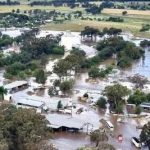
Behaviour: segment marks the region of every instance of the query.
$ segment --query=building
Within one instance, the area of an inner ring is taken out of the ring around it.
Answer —
[[[144,110],[142,111],[150,112],[150,102],[145,102],[140,105],[140,107]]]
[[[49,122],[48,127],[50,127],[54,130],[62,130],[60,131],[64,130],[68,131],[69,130],[78,131],[83,129],[85,122],[84,122],[81,120],[80,119],[71,117],[67,115],[53,114],[49,114],[45,116],[47,117],[46,118]]]
[[[44,102],[35,100],[33,99],[21,98],[23,99],[20,99],[16,100],[16,103],[17,107],[30,108],[34,108],[38,111],[37,112],[41,113],[44,106]]]
[[[4,95],[4,100],[10,101],[11,99],[12,101],[12,94],[14,93],[28,88],[28,82],[26,81],[15,81],[6,85],[4,85],[4,88],[7,89],[7,93],[8,94]]]
[[[28,82],[26,81],[21,80],[23,81],[15,81],[6,85],[4,85],[4,88],[7,89],[8,93],[10,93],[11,94],[16,92],[27,88],[28,86]]]

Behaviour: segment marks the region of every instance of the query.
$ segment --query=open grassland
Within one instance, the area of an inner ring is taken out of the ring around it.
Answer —
[[[120,15],[122,15],[123,10],[124,11],[127,11],[129,16],[131,15],[132,16],[133,15],[138,16],[136,15],[141,16],[146,16],[150,17],[150,11],[148,10],[144,11],[140,10],[135,10],[121,9],[105,9],[101,12],[104,14]]]
[[[110,28],[111,27],[120,28],[125,31],[129,31],[133,33],[136,36],[145,37],[149,37],[150,39],[150,32],[139,32],[143,24],[150,24],[150,11],[130,10],[126,10],[128,13],[127,15],[123,16],[122,17],[122,12],[125,11],[125,9],[104,9],[101,14],[93,16],[89,15],[84,15],[84,17],[96,18],[100,18],[104,19],[103,21],[89,20],[72,19],[72,21],[65,21],[64,23],[60,24],[51,23],[47,24],[46,25],[41,27],[42,29],[53,30],[62,30],[62,31],[66,30],[77,31],[81,31],[85,26],[89,26],[94,27],[100,29],[102,29],[106,27]],[[48,11],[55,10],[62,12],[70,12],[78,10],[85,12],[83,8],[76,8],[72,9],[68,7],[63,7],[43,6],[34,6],[32,7],[28,5],[18,5],[16,6],[0,6],[0,13],[6,12],[10,12],[14,9],[15,10],[20,9],[20,11],[29,10],[39,9]],[[104,21],[109,17],[111,16],[119,16],[123,18],[124,20],[124,22],[123,23],[117,22],[112,22]],[[24,1],[26,0],[21,0]]]
[[[46,6],[35,6],[31,7],[30,5],[21,5],[9,6],[5,5],[7,6],[0,6],[0,13],[9,12],[10,12],[14,9],[15,10],[20,9],[20,11],[29,10],[39,9],[48,11],[56,9],[54,10],[57,10],[63,12],[69,12],[77,10],[81,10],[82,12],[83,8],[76,8],[72,9],[68,7],[63,6],[65,7],[60,7]]]
[[[105,18],[105,19],[111,16],[119,16],[124,18],[124,22],[120,23],[121,22],[115,22],[101,21],[91,20],[93,21],[87,20],[78,20],[68,21],[62,24],[55,24],[53,23],[47,24],[43,27],[42,27],[43,29],[56,30],[62,30],[62,31],[66,30],[77,31],[81,31],[85,26],[89,26],[94,27],[100,29],[102,29],[106,27],[110,28],[111,27],[120,28],[124,31],[128,31],[132,32],[135,36],[143,37],[147,37],[150,38],[150,32],[139,32],[143,24],[150,24],[150,11],[129,10],[127,10],[128,14],[126,16],[122,16],[122,12],[126,10],[122,9],[104,9],[102,12],[102,14],[94,16],[87,16],[85,17],[96,18]]]
[[[53,24],[55,23],[46,24],[45,26],[41,27],[42,29],[49,30],[56,30],[63,31],[68,30],[75,31],[79,31],[83,30],[85,26],[90,26],[95,28],[102,29],[106,27],[111,28],[109,27],[120,28],[124,31],[128,31],[132,32],[135,36],[143,37],[147,37],[150,38],[150,32],[139,32],[140,28],[141,28],[141,24],[138,24],[140,25],[134,23],[133,21],[133,23],[129,22],[124,23],[110,22],[103,21],[97,22],[99,21],[81,20],[75,20],[73,21],[68,21],[62,24]]]

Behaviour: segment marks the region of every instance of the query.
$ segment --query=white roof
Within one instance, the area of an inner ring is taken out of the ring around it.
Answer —
[[[27,84],[27,81],[15,81],[9,84],[5,85],[4,84],[4,88],[9,89],[11,89],[22,85]]]
[[[18,105],[18,103],[19,103],[23,105],[26,105],[36,107],[40,107],[45,103],[43,102],[31,99],[25,98],[21,98],[23,99],[19,99],[16,101]]]
[[[85,123],[84,121],[78,118],[72,117],[69,115],[64,115],[60,114],[62,115],[56,114],[49,114],[47,115],[46,116],[47,120],[50,122],[51,126],[55,126],[59,127],[63,126],[71,128],[80,128],[78,129],[82,128]]]

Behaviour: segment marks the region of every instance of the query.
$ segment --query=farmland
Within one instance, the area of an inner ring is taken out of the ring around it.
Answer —
[[[110,28],[111,27],[115,27],[123,29],[123,31],[128,31],[132,32],[135,36],[144,37],[150,37],[150,35],[149,31],[143,32],[139,32],[139,31],[142,27],[143,24],[149,24],[150,20],[150,11],[148,10],[144,11],[140,10],[116,9],[105,9],[98,15],[92,15],[86,14],[84,8],[80,7],[76,7],[72,9],[70,7],[64,6],[59,7],[49,6],[32,6],[25,4],[20,4],[22,5],[6,6],[0,6],[0,13],[12,12],[12,10],[17,10],[18,8],[22,14],[24,10],[25,11],[33,10],[37,9],[49,11],[56,10],[56,11],[69,14],[70,13],[79,10],[77,11],[82,11],[82,16],[90,19],[83,20],[80,18],[71,18],[71,20],[66,20],[61,23],[57,24],[53,23],[49,23],[41,27],[42,29],[51,30],[62,30],[62,31],[66,30],[77,31],[81,31],[85,26],[89,25],[93,27],[95,27],[99,29],[102,29],[106,27]],[[110,17],[119,17],[123,19],[125,21],[123,22],[119,22],[105,21]],[[127,15],[124,15],[123,17],[122,13],[123,11],[127,11]],[[94,19],[97,18],[101,18],[101,21],[98,21]],[[23,2],[25,2],[25,0],[20,1]]]

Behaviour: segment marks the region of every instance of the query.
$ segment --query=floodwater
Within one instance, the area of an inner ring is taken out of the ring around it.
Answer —
[[[128,122],[124,124],[118,123],[114,117],[110,116],[110,120],[113,122],[115,129],[113,133],[114,138],[110,138],[110,143],[114,145],[117,149],[120,148],[123,150],[135,150],[135,148],[131,143],[131,138],[132,136],[136,136],[138,137],[140,133],[140,131],[136,129],[136,127],[137,123],[135,119],[128,119]],[[85,145],[91,145],[90,141],[89,136],[84,133],[75,134],[73,133],[66,133],[62,132],[64,133],[55,133],[51,142],[59,148],[59,150],[74,150]],[[76,79],[74,89],[80,92],[73,95],[73,100],[77,101],[77,97],[82,95],[87,92],[92,92],[97,93],[100,97],[99,93],[103,90],[106,85],[110,85],[113,84],[111,80],[107,80],[99,81],[99,84],[86,82],[87,77],[88,79],[88,74],[89,73],[85,72],[77,76]],[[122,73],[126,75],[131,75],[137,73],[138,73],[147,77],[150,77],[150,51],[146,50],[145,51],[145,56],[139,60],[133,63],[132,67],[127,69]],[[83,119],[88,120],[88,119],[92,122],[98,125],[99,120],[103,117],[106,117],[101,114],[98,114],[95,110],[91,111],[91,109],[89,114],[89,116],[87,111],[86,115],[82,114],[81,115],[81,119],[83,116]],[[50,59],[50,60],[46,66],[46,70],[48,71],[52,71],[54,63],[59,59]],[[58,34],[61,32],[49,31],[42,31],[39,36],[40,37],[44,36],[47,34]],[[94,49],[91,47],[87,53],[88,57],[92,57],[95,53],[95,51],[93,52]],[[124,135],[123,136],[123,141],[121,145],[117,140],[117,136],[120,134]],[[138,45],[141,40],[142,39],[134,39],[133,42]],[[4,73],[4,70],[0,70],[0,77],[1,81],[3,79],[2,77]],[[38,93],[44,97],[46,94],[46,98],[48,95],[45,90],[45,92]],[[5,34],[14,35],[14,32],[10,32],[6,31],[8,32],[4,32]],[[47,85],[51,85],[50,84],[48,80],[51,79],[48,76]],[[131,39],[130,39],[125,36],[124,38],[131,41]],[[72,33],[76,35],[80,35],[78,33]],[[86,49],[88,47],[84,46],[82,48]],[[16,35],[20,34],[16,31]],[[68,53],[64,56],[64,57],[69,54]],[[118,77],[120,76],[115,76]]]
[[[139,60],[133,63],[133,65],[131,66],[132,67],[128,69],[124,72],[128,75],[139,74],[144,76],[148,78],[150,78],[150,51],[147,49],[145,49],[145,53],[143,57]]]
[[[88,135],[84,133],[72,133],[63,132],[59,133],[54,133],[54,134],[53,138],[55,138],[49,141],[52,142],[56,147],[57,148],[60,150],[75,150],[80,147],[83,147],[84,145],[87,146],[91,144],[90,141],[90,139]]]

